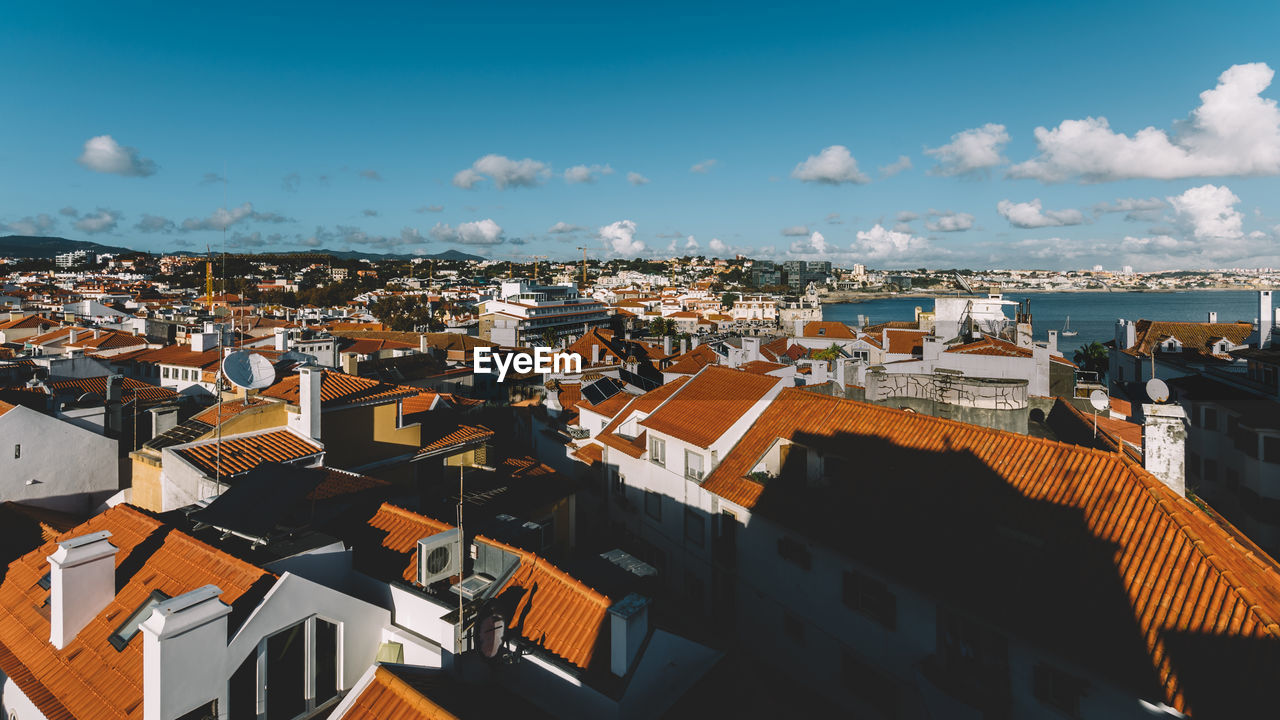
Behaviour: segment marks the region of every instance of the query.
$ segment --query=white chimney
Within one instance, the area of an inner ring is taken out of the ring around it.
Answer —
[[[274,349],[281,352],[287,352],[289,348],[289,341],[288,330],[285,328],[274,328]]]
[[[793,333],[794,337],[803,337],[804,333],[804,327],[805,323],[803,319],[799,318],[794,319],[793,327],[794,331]]]
[[[420,335],[419,342],[419,352],[423,354],[429,353],[431,349],[428,341],[428,337],[424,334]]]
[[[1182,407],[1176,404],[1144,404],[1143,449],[1143,467],[1178,494],[1185,495],[1185,441],[1187,434],[1184,423],[1188,417]]]
[[[79,330],[74,328],[69,331],[68,336],[67,344],[75,344],[79,337]]]
[[[700,340],[698,336],[694,335],[691,340],[692,348],[696,348],[700,345]]]
[[[222,706],[226,692],[226,676],[212,669],[225,666],[227,646],[227,617],[232,609],[220,600],[221,591],[216,585],[207,585],[158,604],[138,628],[143,635],[143,720],[176,720],[217,699]]]
[[[1272,305],[1271,290],[1261,290],[1258,297],[1260,313],[1259,314],[1259,334],[1258,349],[1265,349],[1270,347],[1272,326],[1274,321],[1274,313]]]
[[[1048,340],[1047,345],[1050,353],[1055,355],[1059,352],[1058,345],[1058,330],[1048,330]]]
[[[64,649],[84,627],[115,598],[115,558],[118,548],[109,542],[110,531],[100,531],[59,542],[59,548],[47,558],[50,564],[50,642],[58,649]]]
[[[688,350],[688,339],[683,337],[680,341],[679,355],[684,355]]]
[[[668,335],[663,337],[663,353],[665,357],[671,355],[671,349],[672,345],[671,340],[671,336]]]
[[[305,435],[317,441],[321,439],[321,408],[322,402],[321,391],[324,374],[321,369],[312,367],[304,367],[299,369],[299,389],[300,431]]]
[[[940,338],[930,335],[922,338],[922,360],[927,362],[930,361],[938,361],[942,352],[943,344]]]
[[[760,338],[756,337],[744,337],[742,340],[742,348],[745,352],[745,361],[750,362],[757,361],[762,359],[760,352]]]
[[[1209,311],[1207,315],[1207,323],[1218,323],[1218,318],[1217,313],[1214,311]]]
[[[591,365],[594,366],[598,364],[600,359],[600,345],[593,343],[591,347]]]
[[[639,650],[648,634],[647,612],[649,599],[632,592],[622,600],[607,609],[610,617],[611,670],[617,677],[624,677],[631,669]]]

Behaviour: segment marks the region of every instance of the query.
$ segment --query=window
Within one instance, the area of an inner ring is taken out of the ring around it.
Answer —
[[[180,716],[177,720],[217,720],[218,716],[217,705],[217,700],[215,699],[195,708]]]
[[[1239,485],[1239,476],[1238,471],[1233,468],[1227,467],[1225,473],[1225,483],[1228,489],[1237,489]]]
[[[22,444],[18,443],[14,445],[14,459],[21,459],[21,445]]]
[[[972,620],[939,607],[937,621],[937,652],[942,669],[957,682],[980,695],[1003,695],[1007,693],[1009,682],[1007,640],[1000,634]]]
[[[1280,437],[1276,436],[1263,436],[1263,461],[1270,463],[1280,463]]]
[[[807,547],[801,542],[792,538],[784,536],[778,540],[777,544],[778,554],[785,559],[803,569],[808,571],[811,567],[811,555]]]
[[[108,638],[109,643],[118,651],[122,651],[139,631],[139,625],[149,617],[154,609],[160,602],[169,599],[167,595],[159,591],[153,591],[146,601],[125,620]]]
[[[644,490],[644,508],[646,515],[655,520],[661,520],[662,512],[662,496],[658,493],[648,490]]]
[[[699,454],[686,449],[685,454],[685,476],[689,479],[700,482],[703,478],[703,457]]]
[[[1033,693],[1039,701],[1063,712],[1072,717],[1080,717],[1080,700],[1085,691],[1086,682],[1044,663],[1035,665],[1033,672]]]
[[[1203,411],[1203,426],[1205,430],[1217,431],[1218,427],[1218,417],[1216,409],[1207,407],[1205,407]]]
[[[805,642],[804,624],[801,618],[789,612],[784,612],[783,623],[783,629],[785,634],[798,645],[804,646]]]
[[[665,440],[651,436],[650,441],[650,460],[655,463],[660,465],[665,466]]]
[[[166,367],[161,367],[162,376],[165,380],[170,378],[170,368]]]
[[[684,517],[684,533],[686,541],[700,548],[705,546],[705,521],[701,513],[694,509],[686,507]]]
[[[266,638],[266,701],[268,718],[293,718],[306,711],[306,665],[305,621]]]
[[[896,598],[883,582],[855,571],[846,571],[843,576],[843,601],[846,606],[863,614],[891,630],[896,629]]]
[[[898,716],[900,702],[896,685],[890,678],[879,671],[873,666],[857,659],[847,652],[842,653],[841,678],[847,690],[887,718],[894,718]]]
[[[315,619],[315,689],[314,702],[318,706],[338,695],[338,670],[337,666],[338,648],[338,625],[321,619]]]
[[[1204,461],[1204,472],[1203,476],[1206,481],[1217,483],[1218,479],[1218,469],[1216,460],[1206,459]]]

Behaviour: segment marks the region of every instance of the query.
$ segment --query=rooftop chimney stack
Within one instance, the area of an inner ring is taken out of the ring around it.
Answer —
[[[143,720],[176,720],[217,699],[222,706],[226,693],[226,677],[209,669],[224,666],[227,652],[227,617],[232,609],[220,600],[221,591],[216,585],[208,585],[159,603],[138,628],[143,635]]]
[[[600,345],[593,343],[591,347],[591,365],[594,366],[599,364],[600,358]]]
[[[1185,441],[1187,434],[1184,423],[1188,417],[1182,407],[1176,404],[1144,404],[1143,449],[1143,467],[1176,493],[1185,496]]]
[[[609,608],[611,641],[611,671],[615,676],[624,677],[631,670],[640,648],[648,633],[648,598],[632,593]]]
[[[1258,349],[1266,349],[1270,347],[1271,339],[1271,333],[1274,320],[1274,312],[1272,306],[1272,294],[1270,290],[1259,291],[1259,334]]]
[[[688,350],[688,339],[683,337],[680,341],[679,355],[684,355]]]
[[[1059,352],[1058,347],[1058,330],[1048,330],[1048,339],[1047,346],[1051,354],[1055,355]]]
[[[86,625],[115,598],[115,558],[118,548],[109,542],[110,531],[100,531],[60,542],[58,549],[47,558],[50,565],[50,642],[58,649],[64,649]]]
[[[665,357],[671,355],[672,342],[671,341],[671,336],[668,335],[663,337],[663,353]]]
[[[300,429],[303,434],[317,441],[321,440],[321,409],[322,401],[321,392],[324,373],[319,368],[309,367],[299,368],[299,389]]]
[[[1207,323],[1218,323],[1218,318],[1217,313],[1214,311],[1208,311]]]
[[[289,349],[289,341],[288,330],[285,328],[274,328],[274,349],[280,352],[287,352]]]

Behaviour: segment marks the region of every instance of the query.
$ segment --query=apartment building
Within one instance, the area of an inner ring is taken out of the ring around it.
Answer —
[[[511,347],[541,345],[547,336],[557,339],[581,336],[592,327],[603,327],[609,324],[610,318],[603,303],[580,295],[576,285],[571,283],[559,285],[537,285],[524,280],[502,282],[494,298],[483,302],[480,317],[480,337],[500,345]]]

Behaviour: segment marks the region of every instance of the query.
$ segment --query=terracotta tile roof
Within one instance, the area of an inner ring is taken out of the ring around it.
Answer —
[[[1110,409],[1113,411],[1126,417],[1133,417],[1131,402],[1115,397],[1109,397]]]
[[[588,465],[592,465],[603,461],[603,449],[601,445],[591,443],[577,449],[571,454],[576,458]]]
[[[482,425],[460,425],[457,429],[444,436],[430,442],[422,447],[417,455],[426,455],[436,453],[457,446],[462,446],[486,441],[495,436],[494,431]]]
[[[834,442],[844,446],[853,438],[867,438],[904,452],[973,459],[1019,497],[1042,507],[1060,506],[1084,532],[1106,547],[1105,559],[1113,565],[1114,580],[1123,592],[1146,655],[1169,704],[1185,712],[1194,712],[1194,697],[1183,683],[1184,673],[1201,681],[1193,688],[1212,699],[1214,686],[1204,683],[1208,677],[1263,696],[1252,684],[1275,675],[1277,659],[1271,650],[1280,639],[1280,575],[1273,560],[1242,544],[1203,510],[1171,490],[1125,456],[837,398],[796,389],[784,390],[702,485],[707,490],[748,508],[756,506],[764,487],[746,476],[778,438],[803,438],[806,443]],[[1218,639],[1218,644],[1185,644],[1195,637]],[[1179,642],[1183,655],[1173,655],[1169,647]],[[1241,655],[1224,650],[1236,646]]]
[[[674,362],[663,369],[663,373],[671,373],[692,375],[706,366],[718,363],[718,356],[709,345],[703,344],[675,357]]]
[[[614,417],[634,396],[624,391],[620,391],[598,404],[593,404],[585,399],[581,400],[577,403],[577,408],[581,410],[585,409],[606,417]]]
[[[582,398],[581,387],[582,383],[560,383],[559,390],[558,401],[563,409],[568,412],[575,411]]]
[[[52,720],[84,720],[141,718],[143,694],[143,641],[137,636],[118,652],[106,638],[156,590],[172,598],[211,583],[222,589],[221,599],[239,613],[275,576],[205,544],[126,504],[111,508],[61,536],[61,540],[103,530],[113,533],[109,541],[119,549],[115,557],[119,589],[104,609],[88,623],[66,647],[57,651],[50,642],[50,622],[41,608],[50,593],[40,587],[39,580],[49,569],[47,558],[57,547],[50,541],[11,564],[0,587],[0,670],[11,678],[44,716]],[[134,551],[148,554],[141,559]]]
[[[602,443],[623,452],[632,457],[638,458],[643,455],[647,447],[647,431],[642,431],[633,439],[628,439],[615,432],[635,412],[651,413],[689,381],[690,377],[680,377],[643,395],[636,397],[603,428],[596,438]]]
[[[864,328],[864,333],[874,334],[878,334],[885,330],[891,329],[914,330],[919,330],[919,325],[918,321],[889,321],[887,322],[869,325]]]
[[[145,383],[126,377],[121,381],[122,401],[127,402],[137,397],[145,401],[163,402],[178,399],[178,394],[171,389]],[[107,390],[107,376],[71,379],[49,383],[49,387],[56,394],[69,394],[80,395],[93,392],[105,399]]]
[[[323,447],[288,429],[270,431],[223,437],[221,441],[221,459],[220,472],[222,477],[239,475],[269,461],[289,463],[323,453]],[[187,447],[173,451],[207,475],[212,476],[219,470],[217,440],[207,439]]]
[[[743,371],[758,374],[765,374],[788,367],[782,364],[765,361],[752,361],[742,364],[739,369]]]
[[[796,361],[807,356],[809,350],[800,344],[793,344],[787,348],[784,354],[785,356],[793,361]]]
[[[96,338],[91,332],[73,342],[66,343],[66,347],[91,348],[99,350],[114,349],[137,346],[147,346],[146,338],[127,333],[108,331],[100,333]]]
[[[790,339],[786,337],[780,337],[766,343],[761,346],[761,354],[767,359],[776,361],[786,353],[790,343]]]
[[[0,322],[0,331],[16,329],[41,329],[45,327],[51,327],[59,325],[59,322],[46,317],[35,315],[28,315],[28,316],[16,319],[11,319],[4,322]]]
[[[810,338],[824,338],[852,339],[857,338],[853,330],[843,323],[831,321],[812,321],[805,324],[803,331],[803,337]]]
[[[419,392],[418,394],[404,398],[401,402],[401,413],[406,416],[422,412],[430,411],[435,405],[441,396],[437,393],[431,392]]]
[[[525,591],[516,606],[510,627],[526,639],[580,668],[587,669],[598,654],[604,661],[608,660],[608,629],[606,623],[607,610],[612,604],[608,597],[594,590],[536,554],[480,536],[476,540],[518,555],[521,564],[498,595],[515,588]]]
[[[367,355],[389,349],[416,349],[420,346],[416,343],[401,342],[396,340],[376,339],[362,339],[353,341],[340,348],[340,353],[354,353],[360,355]]]
[[[221,404],[221,412],[219,412],[219,406],[216,404],[197,414],[192,418],[211,427],[215,427],[246,410],[267,405],[268,401],[254,398],[225,401]]]
[[[369,526],[385,534],[380,539],[381,547],[408,558],[408,563],[404,566],[400,576],[405,581],[414,582],[417,578],[417,544],[418,540],[452,529],[453,526],[388,503],[383,503],[378,510],[368,521]]]
[[[342,716],[341,720],[457,720],[458,716],[444,709],[385,667],[379,665],[374,670],[373,677]]]
[[[335,371],[326,370],[322,372],[321,397],[322,405],[335,406],[354,404],[389,402],[393,400],[420,394],[420,389],[405,386],[401,386],[342,373]],[[262,391],[261,396],[281,399],[294,404],[299,403],[299,377],[296,373],[281,379],[273,385]]]
[[[322,472],[326,475],[321,482],[307,494],[306,499],[318,501],[364,492],[376,488],[388,488],[391,484],[387,481],[352,472],[330,467],[313,468],[314,472]]]
[[[15,408],[16,406],[7,402],[0,400],[0,416],[2,416],[9,411]]]
[[[1211,341],[1218,339],[1226,339],[1234,345],[1243,345],[1253,332],[1252,324],[1243,322],[1224,323],[1175,322],[1139,320],[1135,324],[1135,345],[1131,348],[1120,348],[1131,354],[1150,355],[1153,349],[1164,339],[1171,337],[1176,338],[1186,351],[1204,355],[1210,354]]]
[[[83,518],[74,514],[52,510],[32,505],[10,501],[5,501],[0,505],[6,510],[23,516],[31,521],[37,523],[41,530],[42,540],[46,542],[54,539],[59,535],[75,527],[83,522]]]
[[[886,339],[885,346],[886,352],[898,354],[922,354],[923,338],[929,334],[928,332],[916,330],[886,329],[884,335]]]
[[[1033,350],[999,338],[984,334],[981,339],[966,343],[949,347],[945,352],[961,354],[1028,358],[1033,357]],[[1063,357],[1050,355],[1050,361],[1074,367],[1075,365]]]
[[[706,448],[723,434],[758,401],[781,382],[780,378],[743,372],[719,366],[707,366],[639,424],[650,430],[673,436],[701,448]]]

